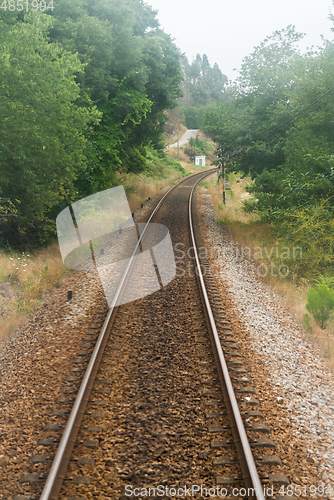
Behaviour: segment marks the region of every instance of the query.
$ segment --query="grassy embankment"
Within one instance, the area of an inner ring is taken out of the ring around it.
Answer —
[[[12,250],[0,251],[0,341],[10,335],[19,327],[25,324],[45,295],[51,292],[54,287],[59,287],[68,272],[62,262],[57,241],[48,247],[30,252],[17,252]],[[149,153],[146,169],[143,173],[137,175],[133,174],[119,174],[117,180],[120,185],[124,185],[131,211],[135,211],[149,197],[153,197],[160,194],[166,189],[174,184],[182,177],[194,171],[198,171],[198,167],[191,166],[186,161],[182,162],[183,170],[172,158],[160,159],[155,155]],[[1,289],[4,283],[10,283],[9,294],[7,288]]]
[[[227,201],[225,206],[222,201],[222,186],[217,184],[216,178],[209,182],[205,181],[201,183],[212,196],[219,218],[226,226],[239,246],[239,251],[256,263],[260,275],[267,273],[262,279],[271,285],[283,298],[288,308],[297,321],[300,327],[304,328],[305,336],[319,348],[330,369],[334,370],[334,321],[331,322],[325,330],[321,329],[306,309],[307,295],[308,289],[314,285],[314,277],[324,273],[324,267],[319,265],[319,256],[320,248],[316,246],[310,247],[307,234],[301,232],[299,238],[292,242],[277,236],[274,226],[268,223],[261,222],[259,214],[255,211],[247,213],[244,209],[245,204],[251,205],[252,196],[245,190],[251,179],[243,179],[237,174],[229,174],[228,182],[232,188],[226,191]],[[308,314],[308,321],[305,323],[305,314]]]

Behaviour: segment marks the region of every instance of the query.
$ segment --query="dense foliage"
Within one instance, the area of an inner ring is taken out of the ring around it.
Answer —
[[[224,94],[225,86],[228,81],[227,77],[221,71],[217,63],[216,62],[212,68],[209,62],[208,58],[206,54],[203,55],[197,54],[196,58],[191,65],[185,55],[182,59],[182,64],[185,77],[184,81],[185,97],[186,106],[191,105],[196,106],[205,105],[209,102],[222,102],[224,99]]]
[[[209,111],[205,116],[206,129],[220,145],[223,158],[231,171],[240,171],[251,175],[255,183],[249,188],[258,200],[256,206],[262,218],[275,224],[280,236],[309,248],[317,248],[325,270],[326,256],[334,264],[332,253],[334,192],[334,124],[333,120],[334,104],[334,45],[328,41],[316,52],[311,51],[302,56],[296,46],[302,35],[296,32],[292,25],[288,28],[272,34],[243,61],[239,77],[229,90],[232,97]],[[331,230],[323,235],[323,227]]]
[[[14,204],[15,215],[2,226],[2,244],[24,245],[46,241],[55,231],[55,216],[66,205],[81,197],[112,186],[115,182],[115,170],[138,172],[145,170],[147,152],[152,149],[162,154],[162,135],[166,119],[165,110],[172,108],[182,93],[180,86],[182,79],[181,54],[170,37],[160,29],[155,12],[141,0],[56,0],[55,7],[44,12],[21,12],[0,10],[0,197]]]
[[[182,111],[184,124],[190,129],[202,129],[204,124],[203,119],[205,113],[214,108],[214,104],[220,103],[224,101],[229,97],[226,91],[226,87],[228,80],[226,76],[221,71],[216,62],[211,68],[207,55],[203,55],[197,54],[196,59],[190,64],[185,55],[182,59],[182,65],[184,76],[184,81],[183,86],[184,90],[183,107]]]

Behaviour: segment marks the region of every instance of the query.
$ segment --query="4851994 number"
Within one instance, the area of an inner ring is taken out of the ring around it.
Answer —
[[[277,495],[288,496],[296,496],[298,497],[302,495],[305,496],[308,494],[312,497],[332,496],[332,491],[331,485],[321,485],[317,486],[313,485],[304,486],[298,485],[290,485],[288,486],[282,486],[279,491]]]
[[[44,0],[39,1],[35,0],[30,1],[28,0],[4,0],[0,6],[0,8],[6,11],[22,11],[25,9],[26,12],[31,11],[35,12],[39,10],[43,12],[47,10],[53,11],[54,7],[53,0],[47,2]]]

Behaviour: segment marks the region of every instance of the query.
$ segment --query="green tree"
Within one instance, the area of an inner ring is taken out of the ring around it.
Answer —
[[[103,120],[92,138],[92,143],[96,150],[96,155],[91,157],[92,171],[98,185],[111,176],[106,175],[108,168],[112,171],[120,167],[135,171],[143,169],[145,164],[146,146],[151,145],[159,149],[163,149],[162,136],[166,119],[164,111],[175,106],[177,98],[181,96],[180,84],[182,77],[180,61],[181,55],[171,38],[160,29],[155,12],[140,0],[110,0],[76,1],[59,0],[56,8],[52,13],[54,20],[54,26],[50,34],[52,40],[59,42],[68,50],[78,53],[81,62],[85,64],[84,73],[79,73],[78,78],[82,91],[86,92],[104,114]],[[102,178],[98,177],[102,171]]]
[[[210,102],[214,102],[218,103],[224,101],[225,97],[225,88],[228,81],[227,77],[221,71],[217,63],[216,62],[212,68],[209,62],[208,58],[206,54],[203,55],[197,54],[195,61],[190,65],[185,55],[182,60],[183,71],[185,80],[184,85],[186,96],[186,106],[203,106]]]
[[[295,46],[302,37],[293,26],[289,26],[285,29],[275,32],[264,40],[251,54],[244,59],[239,76],[234,85],[229,88],[230,99],[223,103],[213,112],[209,113],[205,119],[206,130],[214,135],[214,140],[222,145],[225,153],[238,151],[239,153],[235,160],[236,168],[254,176],[266,170],[274,170],[284,162],[284,149],[285,133],[290,124],[276,129],[274,133],[268,133],[289,119],[292,115],[292,108],[288,104],[292,90],[297,84],[295,73],[296,65],[300,64],[300,55]]]
[[[79,196],[75,185],[76,178],[85,175],[86,168],[85,153],[86,140],[85,136],[90,126],[97,125],[100,114],[87,97],[85,108],[75,104],[80,94],[80,89],[74,75],[84,70],[76,55],[70,54],[54,43],[49,43],[46,34],[51,26],[51,18],[44,15],[28,14],[25,22],[19,22],[11,26],[0,19],[0,196],[10,199],[17,211],[17,215],[7,226],[6,238],[16,245],[45,241],[49,235],[54,233],[54,216],[61,207]]]
[[[310,288],[308,292],[306,308],[313,316],[321,328],[324,329],[331,318],[333,313],[334,307],[334,290],[331,289],[326,279],[322,279],[315,288]]]
[[[295,77],[298,84],[291,90],[289,102],[293,110],[293,114],[298,116],[288,124],[289,129],[281,139],[282,143],[280,164],[274,170],[271,163],[271,184],[265,180],[268,176],[265,172],[256,176],[253,191],[261,201],[263,207],[272,210],[279,208],[286,208],[293,209],[302,206],[315,206],[319,200],[334,197],[333,173],[334,165],[333,149],[334,145],[333,135],[334,89],[328,92],[332,87],[333,75],[334,47],[328,43],[320,52],[306,54],[296,67],[296,73]]]

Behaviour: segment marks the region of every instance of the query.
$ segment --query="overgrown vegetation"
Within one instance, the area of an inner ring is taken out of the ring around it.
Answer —
[[[51,291],[55,286],[59,286],[64,276],[68,271],[63,265],[60,254],[58,245],[52,245],[47,248],[31,253],[12,251],[4,253],[0,251],[0,283],[5,283],[6,288],[0,288],[0,341],[7,336],[25,323],[45,294]]]
[[[15,216],[8,218],[2,226],[0,248],[8,244],[17,248],[36,247],[49,241],[55,235],[55,218],[60,211],[75,200],[115,185],[118,172],[144,172],[150,162],[150,152],[163,158],[163,133],[166,120],[165,110],[172,108],[182,93],[180,83],[182,79],[181,54],[169,35],[160,30],[155,11],[140,0],[77,1],[57,0],[56,9],[33,13],[29,2],[29,13],[0,9],[0,197],[12,203]],[[0,201],[0,214],[6,209]]]
[[[13,333],[16,328],[24,324],[46,294],[61,284],[68,271],[63,264],[60,253],[58,244],[53,244],[46,248],[20,252],[8,249],[4,252],[0,252],[0,340]],[[149,197],[151,198],[159,194],[189,173],[176,161],[172,158],[160,158],[157,152],[148,152],[144,173],[137,174],[133,173],[116,173],[115,183],[124,185],[131,210],[135,211]]]
[[[130,173],[118,173],[116,179],[118,184],[122,184],[125,189],[131,210],[133,211],[139,207],[148,197],[154,196],[160,193],[162,189],[173,184],[180,178],[188,174],[184,167],[172,157],[158,155],[156,152],[152,151],[147,153],[147,159],[144,171],[140,174]]]
[[[185,153],[189,158],[190,162],[194,162],[195,158],[195,156],[199,156],[203,155],[206,156],[212,154],[213,150],[213,147],[211,143],[203,138],[197,137],[193,138],[190,139],[188,144],[183,148]]]
[[[200,184],[211,194],[219,216],[218,221],[222,222],[232,235],[239,255],[245,258],[250,264],[254,263],[258,274],[280,294],[293,315],[305,330],[308,337],[323,353],[331,369],[334,369],[334,322],[331,313],[323,325],[326,329],[322,328],[320,323],[314,317],[313,312],[322,311],[318,304],[312,302],[312,310],[306,308],[310,288],[315,291],[320,283],[324,282],[332,289],[332,277],[320,275],[322,267],[317,265],[317,253],[316,243],[311,242],[310,234],[305,234],[305,242],[310,245],[304,245],[304,241],[288,240],[278,235],[275,224],[261,219],[261,213],[256,210],[256,201],[246,190],[252,183],[251,178],[243,177],[243,173],[228,173],[228,181],[232,188],[233,197],[227,199],[226,205],[222,204],[222,183],[217,184],[217,178]],[[255,204],[255,210],[244,210],[244,206]],[[300,224],[297,219],[295,227],[296,231],[300,228]],[[324,268],[328,274],[328,265],[324,264]],[[300,239],[304,235],[301,230]],[[326,236],[320,231],[321,236]],[[326,251],[321,255],[326,256]]]
[[[295,274],[313,280],[320,274],[334,275],[333,258],[334,222],[334,184],[333,180],[334,164],[334,131],[333,127],[334,97],[333,79],[334,75],[334,44],[328,41],[318,50],[301,55],[296,44],[303,38],[292,25],[266,38],[243,62],[239,78],[229,88],[229,98],[206,113],[204,118],[206,131],[220,144],[220,151],[229,171],[238,171],[250,176],[253,181],[247,190],[253,197],[243,203],[245,212],[257,214],[260,219],[271,226],[276,238],[288,245],[303,248],[303,258],[295,268]]]

